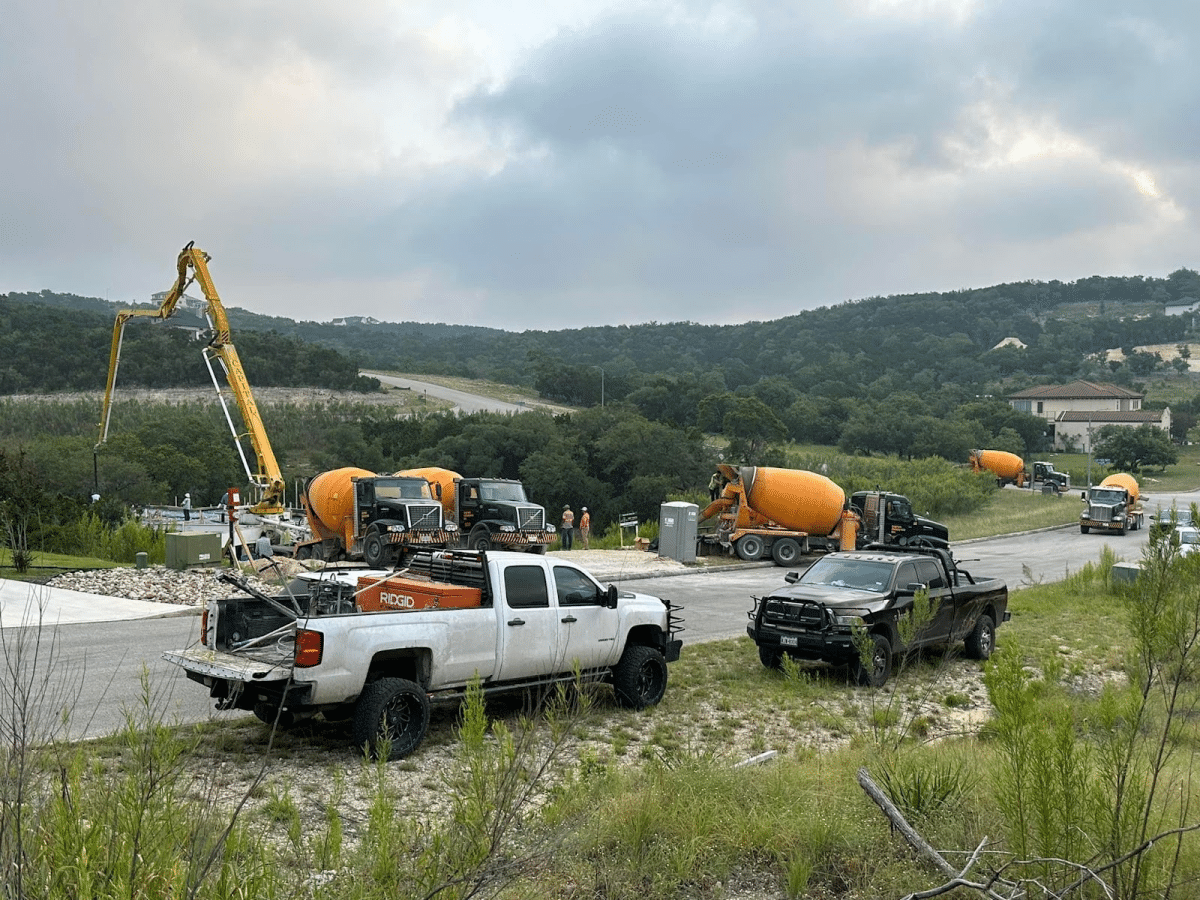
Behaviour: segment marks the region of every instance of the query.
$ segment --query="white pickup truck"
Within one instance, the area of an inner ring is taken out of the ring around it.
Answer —
[[[667,684],[667,662],[679,659],[677,608],[658,598],[602,586],[590,573],[566,561],[516,552],[436,551],[416,554],[400,573],[358,578],[356,586],[333,580],[299,581],[283,596],[267,597],[232,575],[221,576],[247,594],[210,602],[203,616],[201,644],[164,654],[165,659],[182,667],[189,678],[206,686],[218,709],[251,709],[262,721],[287,724],[319,713],[333,721],[350,721],[354,744],[377,756],[386,747],[391,759],[406,756],[418,747],[428,727],[430,702],[457,699],[476,676],[486,692],[517,689],[574,679],[576,670],[587,678],[611,681],[618,703],[636,709],[660,702]]]

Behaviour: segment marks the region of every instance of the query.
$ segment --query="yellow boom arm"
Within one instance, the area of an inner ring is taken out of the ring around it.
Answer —
[[[214,334],[205,351],[207,362],[211,354],[219,360],[238,407],[256,458],[257,472],[251,473],[240,444],[240,437],[230,422],[238,449],[251,479],[261,492],[261,498],[250,510],[262,514],[282,513],[286,486],[268,439],[249,384],[232,341],[227,316],[207,268],[208,255],[194,246],[194,242],[184,247],[178,256],[176,281],[157,310],[122,310],[117,314],[110,353],[110,364],[103,403],[97,451],[107,438],[124,328],[131,319],[141,317],[165,320],[174,314],[177,303],[193,280],[198,282],[207,302],[207,315]],[[220,387],[214,374],[213,379],[220,394]]]

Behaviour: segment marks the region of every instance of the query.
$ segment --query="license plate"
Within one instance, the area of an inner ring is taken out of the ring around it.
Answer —
[[[780,637],[780,645],[784,647],[798,647],[798,639],[796,636],[788,635],[784,635]]]

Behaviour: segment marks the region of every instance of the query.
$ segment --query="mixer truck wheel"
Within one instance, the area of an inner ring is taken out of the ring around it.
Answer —
[[[486,527],[481,526],[472,532],[468,540],[468,549],[478,551],[490,551],[492,548],[491,534]]]
[[[387,551],[382,536],[377,532],[373,532],[365,536],[363,554],[367,564],[373,568],[383,568],[387,562]]]
[[[782,538],[774,543],[771,554],[776,565],[783,567],[793,565],[800,556],[800,547],[797,541],[790,538]]]
[[[400,759],[412,753],[422,741],[428,727],[430,712],[428,696],[419,685],[407,679],[395,678],[382,678],[368,685],[357,700],[352,729],[352,738],[356,746],[363,748],[369,757],[377,760],[386,749],[389,759]]]
[[[754,561],[758,560],[763,556],[764,546],[762,539],[756,535],[746,535],[737,541],[735,548],[738,556],[745,561]]]
[[[1081,534],[1089,534],[1089,526],[1080,524],[1080,530]]]
[[[664,695],[667,682],[667,665],[663,654],[653,647],[629,644],[625,649],[620,660],[613,668],[613,684],[617,701],[624,708],[641,709],[658,703]]]

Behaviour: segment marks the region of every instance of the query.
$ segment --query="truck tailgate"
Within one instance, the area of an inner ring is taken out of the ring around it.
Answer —
[[[195,647],[184,650],[163,652],[162,659],[180,666],[190,673],[222,680],[252,684],[288,680],[292,669],[291,660],[275,662],[217,651],[202,647]]]

